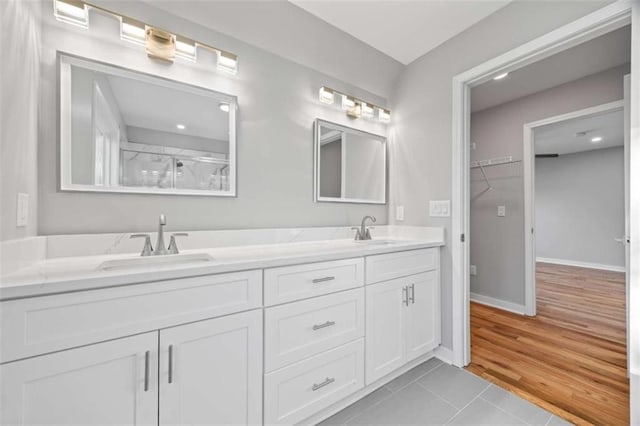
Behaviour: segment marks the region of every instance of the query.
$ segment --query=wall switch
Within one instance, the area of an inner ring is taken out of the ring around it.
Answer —
[[[476,276],[477,274],[477,269],[476,265],[470,265],[470,275],[472,276]]]
[[[16,227],[26,227],[28,223],[29,199],[29,195],[25,193],[18,193],[17,198],[17,209]]]
[[[506,215],[506,206],[502,205],[498,205],[500,206],[497,206],[497,216],[500,217],[505,217]]]
[[[476,144],[477,143],[473,142],[471,144],[471,150],[476,150]]]
[[[396,209],[396,220],[401,221],[405,220],[404,219],[404,206],[397,206]]]
[[[450,200],[441,200],[437,201],[429,201],[429,213],[431,217],[450,217]]]

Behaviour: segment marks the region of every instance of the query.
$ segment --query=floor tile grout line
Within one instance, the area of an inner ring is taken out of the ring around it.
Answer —
[[[402,375],[397,377],[397,378],[392,380],[384,385],[383,386],[388,389],[388,390],[394,394],[398,392],[421,379],[432,372],[440,368],[445,363],[441,363],[443,364],[438,365],[431,369],[425,372],[421,375],[396,390],[394,390],[388,387],[389,384],[398,378],[402,377]],[[403,374],[407,374],[410,370],[408,372]]]
[[[535,426],[533,424],[528,422],[528,421],[513,413],[511,413],[499,406],[486,399],[481,396],[480,395],[480,399],[481,399],[494,407],[516,419],[521,421],[527,425],[531,426]],[[552,416],[552,413],[547,412],[549,415],[549,417],[545,423],[545,426],[547,425],[550,420]]]
[[[477,399],[481,397],[480,396],[491,384],[492,383],[488,383],[486,387],[481,390],[472,400],[460,409],[450,417],[444,422],[445,426],[447,424],[461,412]],[[426,390],[432,393],[455,408],[458,408],[452,404],[448,401],[428,389],[423,385],[420,383],[417,384],[422,387]]]
[[[347,418],[341,425],[346,425],[350,421],[354,419],[364,413],[377,406],[388,399],[389,399],[395,394],[391,390],[387,389],[390,393],[390,394],[383,397],[378,401],[368,406],[356,413],[352,416]],[[379,388],[372,392],[372,393],[382,388],[386,389],[386,385],[384,385]],[[354,402],[352,405],[362,400],[362,399]],[[345,409],[349,407],[348,405]]]

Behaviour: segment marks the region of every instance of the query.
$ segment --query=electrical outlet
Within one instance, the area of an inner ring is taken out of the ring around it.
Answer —
[[[25,193],[17,193],[16,222],[16,227],[26,227],[28,224],[29,199],[29,195]]]
[[[431,217],[450,217],[450,200],[442,200],[438,201],[429,201],[429,213]]]
[[[497,216],[500,217],[505,217],[506,215],[506,206],[502,205],[498,205],[500,206],[497,206]]]
[[[472,276],[476,276],[477,274],[477,266],[475,265],[470,265],[470,275]]]
[[[476,150],[476,146],[477,147],[475,142],[472,142],[471,145],[471,150]]]
[[[401,221],[405,220],[404,219],[404,206],[397,206],[396,209],[396,220]]]

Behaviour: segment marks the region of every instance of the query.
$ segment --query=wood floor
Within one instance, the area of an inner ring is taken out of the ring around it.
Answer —
[[[620,273],[539,263],[536,268],[537,278],[537,317],[526,317],[475,303],[471,303],[471,362],[467,369],[509,390],[578,425],[629,425],[629,385],[626,375],[625,293],[624,274]]]

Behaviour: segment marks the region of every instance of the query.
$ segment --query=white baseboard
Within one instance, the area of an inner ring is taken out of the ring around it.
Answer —
[[[536,262],[548,263],[553,264],[578,267],[611,271],[618,272],[625,272],[625,267],[623,266],[612,265],[584,262],[561,259],[557,259],[540,257],[536,257]]]
[[[494,298],[487,296],[474,293],[470,293],[470,300],[481,304],[493,307],[511,312],[522,315],[526,314],[525,313],[525,306],[518,304]]]
[[[441,346],[440,346],[434,350],[434,353],[435,357],[447,364],[452,365],[453,363],[453,353],[451,349]]]

